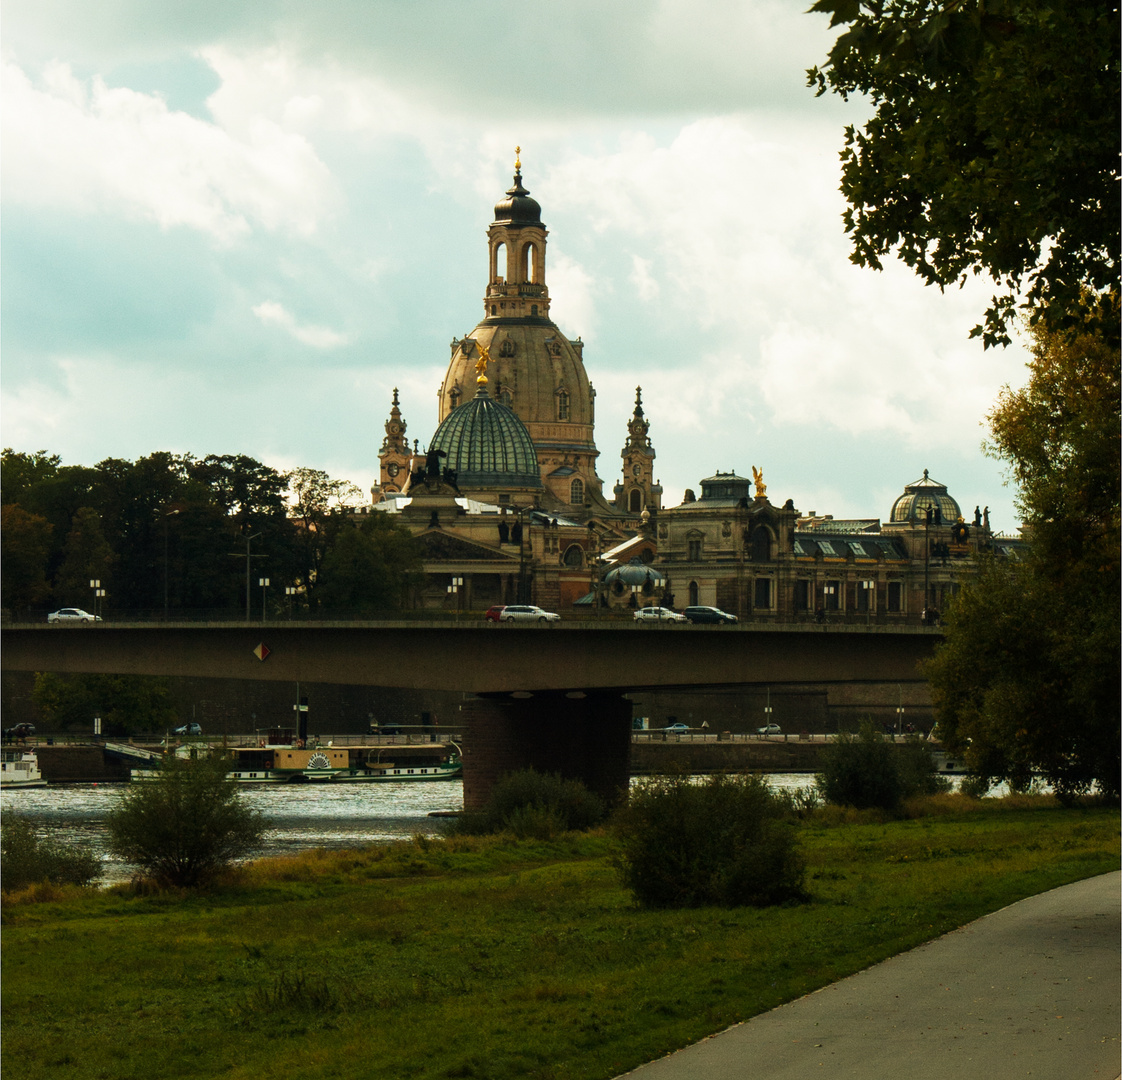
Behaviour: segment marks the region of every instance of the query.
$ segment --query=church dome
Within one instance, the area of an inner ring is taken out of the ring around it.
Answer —
[[[462,489],[542,488],[541,475],[535,448],[526,427],[511,408],[492,399],[483,387],[475,397],[451,411],[436,430],[428,451],[443,451],[442,468],[455,472],[457,485]]]
[[[930,478],[926,468],[922,478],[907,486],[903,495],[897,498],[892,507],[889,519],[891,523],[910,524],[923,524],[925,520],[925,513],[928,508],[939,510],[942,523],[948,525],[953,524],[962,515],[958,503],[948,494],[947,487]]]
[[[496,204],[494,209],[495,217],[495,224],[526,225],[541,225],[541,207],[537,201],[529,197],[529,191],[523,187],[520,171],[515,173],[513,186],[505,192],[507,197]]]

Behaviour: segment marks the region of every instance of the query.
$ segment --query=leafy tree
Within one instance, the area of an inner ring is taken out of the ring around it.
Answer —
[[[32,822],[5,812],[0,825],[0,861],[3,865],[2,887],[6,891],[12,891],[45,881],[58,884],[88,885],[99,877],[100,869],[99,859],[91,852],[38,835]]]
[[[47,568],[50,555],[50,544],[53,527],[49,521],[14,504],[4,504],[0,510],[0,533],[3,543],[3,558],[0,562],[4,605],[12,611],[24,611],[45,601],[50,590],[47,578]]]
[[[93,674],[63,675],[52,673],[36,673],[32,698],[49,728],[56,731],[73,730],[91,731],[94,716],[101,716],[103,734],[117,736],[164,730],[179,723],[178,716],[171,703],[167,680],[161,677]]]
[[[849,205],[843,217],[856,264],[881,269],[881,257],[895,254],[928,283],[943,288],[985,271],[1001,291],[972,332],[988,345],[1007,344],[1018,291],[1027,287],[1025,302],[1032,320],[1054,329],[1070,327],[1079,311],[1094,313],[1100,333],[1117,339],[1118,327],[1100,301],[1119,279],[1119,10],[1116,3],[1093,0],[818,0],[810,10],[831,14],[831,26],[845,25],[824,66],[808,71],[810,85],[842,96],[863,95],[876,111],[864,127],[846,127],[841,189]]]
[[[62,563],[56,576],[54,588],[56,600],[64,604],[76,604],[78,597],[90,597],[89,580],[100,580],[107,591],[110,586],[110,569],[114,561],[113,553],[101,529],[100,514],[89,506],[78,510],[66,542]]]
[[[192,888],[207,882],[234,861],[259,847],[265,824],[261,814],[246,806],[234,781],[228,779],[229,762],[222,758],[169,758],[165,761],[155,778],[130,785],[125,796],[107,818],[110,849],[118,856],[138,866],[165,886]]]
[[[1024,785],[1039,771],[1065,799],[1096,784],[1111,795],[1119,791],[1119,728],[1122,717],[1118,632],[1120,617],[1120,471],[1118,437],[1120,418],[1120,353],[1090,332],[1071,338],[1036,329],[1028,386],[1003,392],[990,418],[992,454],[1008,461],[1032,547],[1024,563],[994,557],[947,610],[945,639],[928,668],[942,737],[980,778]]]
[[[360,615],[374,616],[401,609],[407,589],[420,583],[422,566],[418,543],[408,532],[385,514],[371,512],[356,523],[353,515],[337,521],[314,593],[319,605],[326,609]]]
[[[4,501],[10,503],[23,503],[27,492],[35,485],[57,474],[62,463],[59,455],[42,450],[33,453],[17,452],[10,448],[4,448],[0,454],[0,489],[3,493]]]
[[[529,837],[547,839],[560,832],[586,830],[598,825],[605,817],[606,809],[603,801],[578,780],[565,780],[558,774],[548,774],[526,769],[507,774],[496,783],[484,808],[479,811],[461,815],[454,820],[449,831],[460,834],[481,835],[508,831],[521,838]]]
[[[299,580],[306,586],[313,586],[318,579],[329,538],[332,532],[332,521],[352,509],[362,497],[361,489],[348,481],[332,479],[325,471],[301,467],[289,473],[289,487],[293,497],[292,512],[298,524],[298,545],[300,552]]]
[[[874,808],[895,811],[908,793],[897,760],[895,747],[876,731],[871,721],[865,720],[857,733],[839,732],[836,738],[824,746],[821,758],[822,770],[816,778],[818,790],[827,802],[861,809]]]
[[[643,781],[631,793],[628,806],[619,815],[616,825],[621,845],[620,866],[624,881],[642,906],[652,908],[749,905],[764,906],[803,899],[804,863],[797,849],[797,831],[789,813],[789,803],[771,791],[762,777],[714,775],[698,782],[684,775]]]

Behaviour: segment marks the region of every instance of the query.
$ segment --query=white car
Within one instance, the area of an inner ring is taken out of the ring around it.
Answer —
[[[72,622],[87,623],[102,621],[101,617],[88,613],[82,609],[74,608],[63,608],[47,616],[48,623]]]
[[[766,735],[781,734],[781,729],[779,725],[775,724],[769,724],[765,726],[757,729],[757,733],[761,735]]]
[[[647,607],[636,610],[633,614],[633,620],[644,622],[652,621],[683,622],[689,621],[684,616],[670,609],[659,607]]]
[[[520,621],[525,621],[545,623],[545,622],[560,621],[561,615],[546,611],[538,607],[530,605],[507,605],[499,615],[499,622]]]

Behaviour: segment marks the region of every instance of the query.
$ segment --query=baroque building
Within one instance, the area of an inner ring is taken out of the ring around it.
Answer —
[[[955,499],[926,472],[895,501],[887,519],[838,520],[770,502],[761,469],[752,468],[753,478],[719,471],[700,481],[700,498],[688,489],[681,505],[666,509],[654,469],[655,453],[639,387],[620,456],[622,472],[609,501],[597,472],[594,389],[586,371],[581,339],[569,340],[552,320],[546,270],[547,232],[516,160],[513,183],[496,205],[487,236],[487,274],[482,319],[466,336],[452,339],[449,365],[438,391],[438,427],[426,445],[409,442],[396,388],[379,454],[380,480],[372,492],[376,510],[397,515],[422,544],[428,584],[416,596],[418,606],[477,612],[491,605],[526,602],[561,610],[703,605],[719,607],[743,620],[896,623],[932,621],[983,551],[1015,558],[1023,541],[996,537],[981,509],[967,524]]]

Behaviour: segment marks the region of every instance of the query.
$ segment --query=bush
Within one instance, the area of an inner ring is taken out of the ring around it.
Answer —
[[[137,865],[160,884],[176,887],[193,887],[204,883],[239,857],[249,854],[259,845],[263,831],[263,816],[245,805],[234,781],[227,779],[228,761],[219,758],[197,760],[168,758],[154,779],[135,782],[108,819],[110,849],[118,856]]]
[[[507,831],[521,838],[549,839],[558,832],[586,830],[598,824],[604,819],[606,811],[603,801],[577,780],[566,780],[557,774],[546,774],[529,769],[507,774],[496,783],[485,807],[481,811],[466,813],[450,821],[448,832],[455,834],[481,835]]]
[[[887,740],[866,719],[857,734],[841,733],[824,747],[822,757],[823,768],[815,780],[825,802],[862,809],[876,808],[893,812],[898,811],[904,799],[917,795],[929,795],[949,790],[950,783],[937,773],[929,747],[918,737],[910,737],[901,749]]]
[[[774,794],[761,777],[716,775],[697,782],[684,775],[643,781],[632,791],[628,806],[619,814],[616,825],[621,847],[619,863],[624,882],[641,906],[653,908],[744,905],[765,906],[803,898],[804,863],[796,848],[797,827],[791,816],[790,801]]]
[[[4,891],[13,891],[43,882],[59,885],[87,886],[99,877],[100,863],[96,856],[89,852],[38,836],[32,824],[25,819],[6,814],[0,824],[0,860],[3,866],[2,887]]]

